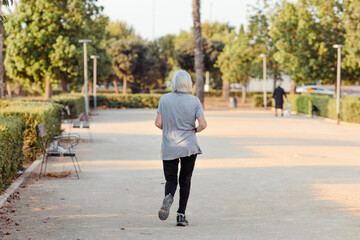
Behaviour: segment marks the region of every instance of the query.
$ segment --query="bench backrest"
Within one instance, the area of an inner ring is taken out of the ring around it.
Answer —
[[[46,130],[44,125],[43,124],[39,124],[34,128],[36,128],[37,136],[39,145],[40,145],[41,150],[44,155],[46,151],[46,142],[47,144],[46,135]]]

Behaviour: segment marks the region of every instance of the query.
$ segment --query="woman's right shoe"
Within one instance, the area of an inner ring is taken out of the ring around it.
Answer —
[[[170,208],[173,202],[173,196],[170,194],[168,194],[163,200],[161,207],[158,214],[160,220],[164,220],[163,221],[167,219],[169,215]]]
[[[177,226],[185,226],[189,225],[189,222],[187,220],[185,215],[180,213],[178,213],[177,216],[176,221],[177,219]]]

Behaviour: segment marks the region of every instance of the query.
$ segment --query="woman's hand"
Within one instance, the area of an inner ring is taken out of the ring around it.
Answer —
[[[207,126],[207,124],[204,114],[203,114],[197,119],[199,124],[197,128],[195,130],[196,133],[199,132],[203,131]]]
[[[157,113],[157,116],[155,120],[155,126],[159,128],[160,129],[162,129],[162,118],[161,114]]]

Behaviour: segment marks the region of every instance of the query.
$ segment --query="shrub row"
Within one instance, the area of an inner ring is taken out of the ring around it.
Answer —
[[[129,94],[125,95],[121,94],[97,94],[97,105],[98,107],[107,108],[157,108],[161,95],[162,94]],[[93,95],[90,95],[90,106],[93,107]]]
[[[291,110],[301,113],[307,114],[311,114],[312,110],[312,106],[315,105],[319,110],[319,115],[326,118],[337,119],[336,110],[336,99],[331,96],[307,95],[306,96],[300,95],[289,95],[288,98],[291,103]],[[349,122],[360,123],[360,101],[359,97],[353,96],[347,96],[340,100],[340,117],[341,121]]]
[[[24,142],[23,151],[25,159],[32,161],[35,160],[40,151],[39,147],[37,143],[37,137],[35,127],[38,124],[43,123],[50,137],[61,133],[61,110],[62,106],[58,104],[54,103],[46,102],[37,102],[11,101],[6,103],[9,105],[1,108],[0,112],[0,116],[5,117],[11,117],[15,116],[21,119],[25,124],[25,129],[23,138]]]
[[[80,94],[62,94],[54,96],[53,96],[51,100],[56,103],[63,105],[64,108],[67,104],[69,106],[70,112],[70,116],[66,116],[65,114],[65,118],[76,118],[80,115],[78,114],[85,112],[85,106],[84,95],[79,93]]]
[[[252,106],[255,107],[264,107],[264,98],[263,94],[255,94],[257,95],[253,95],[252,100]],[[274,102],[273,98],[271,94],[267,94],[267,106],[270,107],[274,106]]]
[[[10,185],[11,181],[15,178],[17,173],[22,167],[23,154],[22,150],[23,146],[23,133],[25,129],[25,125],[23,121],[18,117],[8,117],[6,118],[0,117],[0,193],[4,191],[7,186]]]

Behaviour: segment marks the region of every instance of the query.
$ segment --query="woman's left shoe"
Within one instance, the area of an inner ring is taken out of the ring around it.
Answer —
[[[185,215],[180,213],[178,213],[177,216],[176,221],[177,219],[177,226],[185,226],[189,225],[189,222],[187,220]]]

